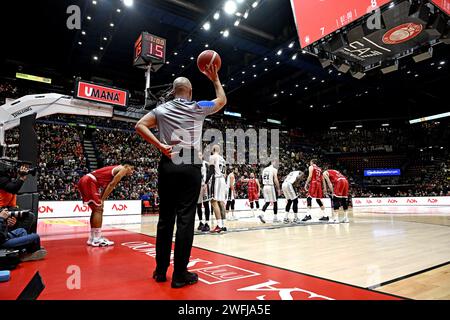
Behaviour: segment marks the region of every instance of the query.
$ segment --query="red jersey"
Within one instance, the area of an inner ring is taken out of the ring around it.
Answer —
[[[92,175],[96,178],[96,183],[98,187],[105,188],[113,179],[114,178],[113,171],[116,167],[119,167],[116,165],[114,166],[109,166],[99,169],[96,170],[90,173]]]
[[[317,166],[318,165],[313,164],[313,170],[312,174],[311,183],[316,183],[314,182],[322,183],[322,169]]]
[[[257,193],[258,189],[258,188],[257,184],[256,179],[252,178],[254,179],[249,179],[248,184],[248,194],[253,194]]]
[[[328,170],[328,175],[330,180],[333,185],[335,185],[338,180],[343,178],[344,180],[345,178],[346,177],[339,172],[340,171],[334,170]]]

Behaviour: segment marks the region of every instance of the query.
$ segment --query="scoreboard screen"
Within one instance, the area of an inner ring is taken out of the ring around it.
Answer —
[[[393,0],[291,0],[291,4],[300,41],[302,48],[308,46],[326,36],[360,18]],[[436,0],[445,2],[450,0]]]
[[[431,0],[432,4],[433,3],[446,13],[448,15],[450,15],[450,0]]]

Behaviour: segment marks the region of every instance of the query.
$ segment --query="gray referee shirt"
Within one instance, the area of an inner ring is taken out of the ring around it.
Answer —
[[[183,148],[201,150],[201,146],[203,123],[206,117],[213,113],[214,102],[208,101],[202,101],[198,102],[181,99],[175,99],[159,106],[150,112],[157,118],[157,126],[159,133],[159,139],[162,143]]]

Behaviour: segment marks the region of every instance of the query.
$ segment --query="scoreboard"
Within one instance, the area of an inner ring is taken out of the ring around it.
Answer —
[[[302,49],[330,34],[368,14],[393,0],[291,0],[291,4]],[[450,0],[436,0],[437,2],[442,1],[446,2]]]
[[[166,39],[156,36],[147,32],[142,32],[136,41],[134,47],[134,59],[133,63],[135,67],[146,68],[147,64],[152,64],[153,71],[155,71],[165,63],[166,57]]]

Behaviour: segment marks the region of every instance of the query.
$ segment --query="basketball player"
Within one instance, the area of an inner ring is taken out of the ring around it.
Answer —
[[[329,169],[323,172],[323,190],[327,193],[327,186],[332,196],[334,213],[333,216],[333,222],[338,223],[339,221],[339,209],[342,205],[344,212],[344,219],[340,222],[345,223],[349,223],[348,214],[348,200],[349,184],[347,178],[338,171]]]
[[[255,216],[254,211],[254,207],[256,204],[256,209],[259,210],[259,206],[260,186],[259,180],[255,178],[255,174],[252,172],[249,179],[242,179],[241,182],[243,183],[247,183],[247,187],[248,199],[253,216]]]
[[[277,192],[280,196],[280,189],[279,182],[277,174],[278,160],[272,160],[270,165],[264,169],[262,173],[263,185],[264,185],[263,190],[263,194],[265,203],[262,209],[262,213],[258,217],[262,223],[266,223],[264,217],[264,213],[272,202],[273,206],[274,214],[273,223],[279,222],[277,215]]]
[[[237,220],[234,213],[235,205],[235,188],[236,176],[238,173],[237,167],[233,170],[231,170],[230,174],[228,174],[226,182],[227,186],[227,197],[226,210],[226,214],[229,218],[229,220]],[[228,215],[228,214],[231,208],[231,215]]]
[[[226,163],[224,159],[220,154],[220,146],[215,144],[212,148],[212,154],[210,157],[209,168],[209,172],[206,181],[207,184],[212,176],[211,187],[211,194],[212,196],[211,205],[217,221],[217,226],[211,231],[214,233],[219,233],[223,231],[227,231],[224,222],[226,217],[225,212],[226,188],[225,176],[226,172]]]
[[[114,242],[109,240],[101,235],[101,232],[103,216],[104,202],[108,197],[117,185],[125,176],[133,175],[134,167],[125,163],[124,165],[108,166],[89,173],[81,178],[78,183],[78,188],[84,203],[90,207],[92,211],[90,219],[90,226],[91,228],[90,235],[87,241],[87,245],[95,247],[104,247],[114,245]],[[100,194],[99,188],[100,189],[104,191]]]
[[[202,159],[202,165],[201,169],[202,179],[202,184],[197,204],[197,212],[199,219],[200,223],[197,229],[199,231],[206,232],[210,231],[209,223],[210,219],[210,204],[209,189],[206,183],[207,174],[209,165],[209,163],[203,159],[203,154],[199,151],[199,158]],[[202,207],[204,207],[205,213],[205,218],[203,221],[203,216]]]
[[[300,221],[297,215],[298,211],[298,196],[294,188],[296,181],[304,175],[301,172],[296,170],[289,173],[286,177],[282,185],[282,190],[287,202],[285,210],[285,217],[283,221],[286,224],[290,223],[289,216],[289,212],[292,204],[294,214],[294,218],[293,222],[296,223],[300,222]]]
[[[310,160],[309,173],[307,180],[305,184],[305,190],[308,191],[307,200],[307,215],[301,220],[304,222],[311,220],[312,198],[315,198],[322,212],[323,216],[318,221],[329,221],[329,217],[325,216],[325,208],[322,202],[323,195],[322,184],[322,169],[317,166],[317,160],[315,159]]]
[[[216,65],[212,64],[207,66],[205,74],[213,84],[216,96],[215,100],[196,102],[192,100],[192,85],[189,79],[182,77],[176,78],[173,83],[173,93],[174,99],[156,107],[140,120],[135,127],[138,134],[155,147],[163,154],[159,163],[158,172],[158,191],[160,202],[160,211],[157,229],[156,250],[156,268],[152,277],[158,282],[163,282],[167,281],[166,275],[171,259],[173,232],[175,224],[177,225],[174,254],[174,269],[171,284],[172,288],[179,288],[197,283],[198,275],[187,270],[192,247],[195,225],[196,206],[201,186],[201,161],[198,157],[201,147],[203,123],[206,117],[219,111],[225,106],[227,99],[220,81]],[[181,148],[178,155],[187,155],[193,158],[178,163],[177,153],[173,151],[174,146]],[[159,133],[158,139],[152,132],[150,128],[157,128]],[[172,134],[181,130],[186,134],[180,135]]]

